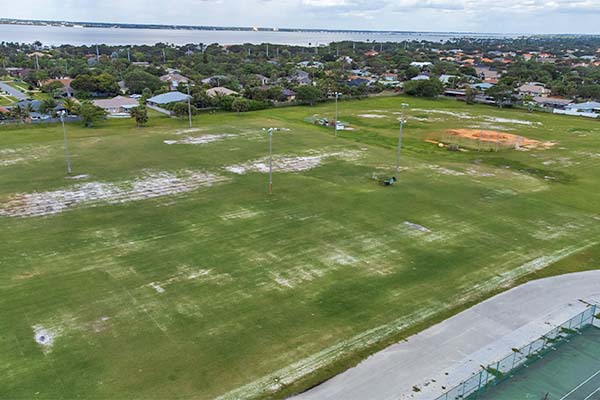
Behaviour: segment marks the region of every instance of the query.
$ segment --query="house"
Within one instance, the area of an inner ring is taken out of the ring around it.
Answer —
[[[173,103],[184,102],[188,101],[188,99],[192,97],[177,91],[172,91],[174,92],[170,92],[158,95],[148,99],[147,103],[152,106],[159,106]]]
[[[354,76],[349,78],[346,84],[351,87],[358,87],[364,85],[368,85],[371,81],[370,79],[362,77],[356,76]]]
[[[494,84],[485,82],[483,83],[479,83],[470,85],[471,88],[476,89],[481,91],[485,91],[495,86]]]
[[[520,94],[524,96],[528,96],[543,97],[547,96],[552,92],[546,88],[542,85],[535,82],[533,83],[527,83],[521,86],[517,89]]]
[[[429,62],[412,62],[411,61],[410,66],[416,67],[422,69],[433,65],[433,63]]]
[[[151,64],[148,62],[131,62],[132,67],[133,66],[142,67],[147,67]]]
[[[421,74],[416,76],[412,78],[411,77],[411,81],[425,80],[429,80],[430,78],[429,76],[424,74]]]
[[[270,83],[270,79],[263,75],[259,74],[254,74],[252,78],[260,83],[261,86],[267,85]]]
[[[130,109],[139,106],[139,104],[137,100],[128,97],[120,96],[116,96],[115,98],[109,99],[94,100],[92,103],[106,111],[110,115],[116,116],[125,114],[129,114]]]
[[[223,87],[213,87],[215,88],[208,89],[206,92],[207,96],[211,97],[224,96],[239,95],[239,93],[230,89]]]
[[[61,94],[62,97],[73,97],[73,90],[71,87],[72,78],[66,77],[60,77],[62,78],[54,79],[48,79],[44,81],[40,82],[40,86],[45,86],[49,84],[54,82],[58,82],[62,83]]]
[[[498,83],[498,79],[500,78],[500,73],[495,70],[488,67],[475,67],[476,74],[477,74],[479,78],[483,80],[484,82],[489,83],[495,84]]]
[[[379,55],[379,52],[378,52],[374,50],[370,50],[368,51],[367,51],[363,54],[367,57],[374,57]]]
[[[385,73],[381,75],[382,80],[387,81],[397,81],[398,79],[398,75],[395,73]]]
[[[455,75],[451,75],[443,74],[438,77],[441,83],[446,84],[450,83],[453,80],[457,79],[459,77]]]
[[[201,83],[209,85],[213,85],[220,86],[223,82],[228,80],[228,77],[224,75],[215,75],[201,80]]]
[[[306,71],[298,70],[291,75],[292,76],[287,77],[288,82],[296,83],[300,85],[307,85],[311,83],[310,76]]]
[[[561,114],[579,116],[594,118],[600,118],[600,102],[585,102],[587,103],[570,104],[566,106],[564,110],[556,109],[555,108],[553,112],[556,114]]]
[[[317,68],[321,69],[324,68],[324,64],[320,62],[316,61],[304,61],[297,63],[297,66],[303,68]]]
[[[292,90],[288,89],[283,89],[282,92],[282,100],[285,101],[295,101],[297,93]]]
[[[24,78],[29,74],[30,70],[30,69],[26,68],[12,67],[6,67],[5,69],[10,76],[23,79]]]
[[[573,102],[573,101],[569,99],[560,98],[556,97],[534,97],[533,100],[534,103],[545,108],[560,109],[566,109],[564,108]]]
[[[189,80],[188,78],[176,72],[172,72],[162,76],[159,78],[162,82],[166,82],[168,84],[169,90],[174,91],[172,90],[177,90],[177,87],[181,84],[188,84]]]

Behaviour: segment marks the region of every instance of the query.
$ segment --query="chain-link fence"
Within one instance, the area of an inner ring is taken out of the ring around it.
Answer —
[[[443,400],[476,399],[479,394],[484,392],[491,385],[495,385],[510,376],[510,372],[529,363],[539,357],[543,356],[547,350],[551,349],[562,341],[573,335],[578,334],[579,330],[592,324],[596,316],[596,312],[600,307],[593,305],[582,312],[529,344],[519,349],[513,349],[513,352],[505,358],[482,369],[476,374],[471,377],[437,398],[436,400]]]

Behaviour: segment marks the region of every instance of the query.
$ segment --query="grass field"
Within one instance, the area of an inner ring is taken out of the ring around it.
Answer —
[[[598,268],[600,257],[600,189],[600,125],[598,121],[462,104],[454,101],[392,97],[340,103],[340,116],[355,129],[338,133],[303,122],[314,115],[333,117],[333,104],[272,110],[237,115],[220,113],[195,117],[195,131],[186,131],[186,121],[153,116],[147,128],[135,128],[131,120],[108,120],[91,129],[68,125],[74,174],[81,179],[66,179],[60,126],[1,128],[0,138],[0,399],[117,398],[233,398],[281,397],[314,384],[384,346],[515,283],[548,274]],[[449,152],[423,140],[440,137],[446,129],[475,127],[505,131],[556,144],[547,150],[484,152]],[[399,183],[392,187],[380,187],[377,180],[391,176],[394,166],[399,104],[409,102]],[[273,196],[267,196],[266,160],[269,138],[260,128],[273,126],[286,129],[274,134],[275,167]]]

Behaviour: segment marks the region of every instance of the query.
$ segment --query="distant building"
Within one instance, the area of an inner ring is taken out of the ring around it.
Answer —
[[[213,87],[215,88],[208,89],[206,92],[207,96],[212,97],[222,96],[239,95],[239,93],[230,89],[223,87]]]
[[[289,82],[296,83],[300,85],[307,85],[311,83],[310,77],[309,73],[306,72],[301,70],[297,70],[290,76],[287,79]]]
[[[94,100],[93,104],[101,108],[111,115],[126,114],[130,112],[131,108],[137,107],[139,104],[137,100],[128,97],[120,96],[116,96],[115,98],[109,99]]]
[[[44,81],[40,82],[40,86],[44,86],[54,82],[59,82],[63,85],[61,89],[61,96],[66,97],[73,97],[73,90],[71,87],[72,78],[66,77],[61,77],[63,78],[53,79],[48,79]]]
[[[167,83],[170,91],[176,90],[180,84],[188,84],[189,80],[188,78],[184,76],[177,72],[172,72],[167,74],[160,77],[159,79],[163,82]]]
[[[551,92],[550,90],[539,84],[533,83],[527,83],[521,86],[516,90],[522,95],[526,95],[539,97],[543,97],[548,96]]]
[[[600,102],[585,102],[587,103],[570,104],[566,106],[564,110],[555,109],[553,113],[559,114],[563,114],[576,116],[580,116],[592,118],[600,118]]]
[[[378,52],[374,50],[369,50],[364,53],[365,56],[369,57],[373,57],[379,55],[379,52]]]
[[[430,78],[429,76],[424,74],[421,74],[416,76],[412,78],[411,77],[411,81],[425,80],[429,80]]]
[[[431,62],[412,62],[411,61],[410,66],[413,66],[422,69],[433,65],[433,63]]]
[[[552,97],[534,97],[533,100],[534,103],[545,108],[560,109],[564,109],[574,101],[568,99]]]
[[[455,75],[451,75],[443,74],[441,75],[440,75],[438,79],[439,79],[441,83],[446,84],[451,83],[449,82],[455,79],[459,77]]]
[[[148,99],[147,101],[149,105],[158,106],[174,103],[181,102],[185,102],[192,97],[177,91],[161,94]]]

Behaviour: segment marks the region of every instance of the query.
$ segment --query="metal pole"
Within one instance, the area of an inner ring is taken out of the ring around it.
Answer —
[[[189,127],[192,128],[192,121],[191,108],[191,104],[190,87],[190,83],[188,80],[187,85],[188,103],[188,109],[189,123]]]
[[[335,115],[334,136],[337,137],[338,116],[338,100],[339,94],[337,91],[335,94]]]
[[[270,196],[272,193],[272,146],[273,128],[270,128],[269,131],[269,183],[268,192]]]
[[[394,178],[398,181],[399,167],[401,152],[403,134],[404,114],[404,108],[408,105],[403,103],[401,106],[402,111],[401,114],[400,126],[398,143],[397,150],[397,156],[395,172]]]
[[[64,122],[64,115],[65,114],[61,113],[60,117],[62,125],[63,131],[64,144],[66,159],[67,175],[71,175],[72,171],[71,168],[71,164],[68,147],[66,129]]]

